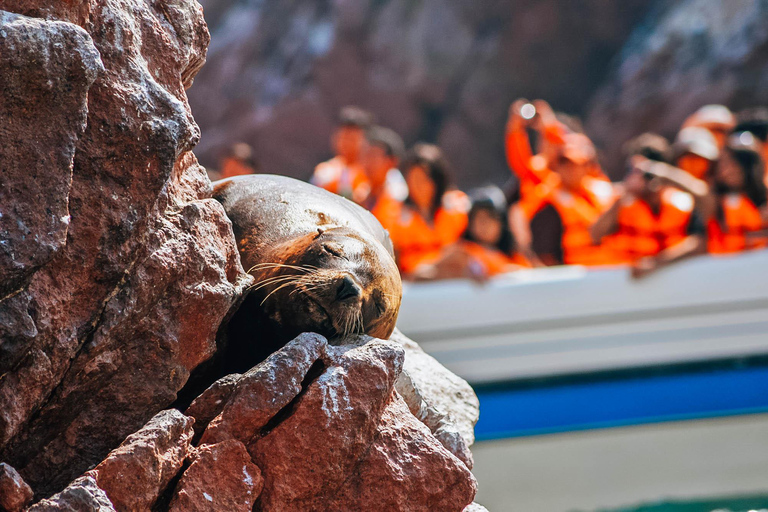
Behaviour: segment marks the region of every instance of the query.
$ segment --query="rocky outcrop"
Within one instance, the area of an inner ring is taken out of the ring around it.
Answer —
[[[401,343],[362,337],[351,338],[342,345],[331,346],[320,335],[303,334],[239,378],[225,377],[225,384],[215,383],[185,412],[199,415],[196,419],[174,410],[163,410],[108,455],[104,460],[56,495],[35,505],[29,510],[106,510],[129,511],[160,510],[214,510],[241,511],[326,510],[351,511],[370,509],[373,503],[378,510],[461,511],[471,504],[477,486],[465,462],[452,454],[410,410],[395,388],[406,356]],[[211,397],[219,396],[214,419],[204,422],[213,413],[199,404],[215,404]],[[192,423],[204,431],[201,440],[194,447]]]
[[[422,139],[443,145],[458,177],[463,186],[482,184],[489,180],[504,182],[509,176],[503,152],[503,130],[509,104],[519,95],[548,98],[556,108],[579,114],[608,69],[612,56],[618,52],[632,28],[655,2],[640,0],[617,2],[609,0],[511,0],[491,2],[433,0],[421,2],[405,0],[363,1],[267,2],[220,0],[202,0],[213,35],[208,64],[200,73],[189,97],[203,134],[198,153],[205,165],[216,167],[221,150],[238,140],[251,143],[264,171],[307,178],[316,163],[329,156],[329,138],[339,107],[354,103],[374,111],[380,122],[400,132],[409,144]]]
[[[704,104],[721,103],[735,109],[767,104],[766,71],[768,67],[768,5],[759,0],[686,0],[678,2],[669,2],[669,8],[660,11],[635,30],[622,52],[616,69],[597,93],[588,111],[587,131],[605,151],[604,156],[608,169],[621,169],[620,154],[621,145],[628,139],[645,131],[657,131],[668,137],[674,136],[684,119]]]
[[[62,489],[69,481],[100,460],[125,437],[172,403],[193,369],[214,354],[216,329],[248,281],[242,270],[229,223],[221,207],[211,199],[208,179],[190,151],[200,135],[186,101],[185,89],[204,60],[208,35],[199,5],[184,0],[150,3],[123,0],[56,2],[3,1],[0,16],[0,133],[0,281],[4,285],[0,300],[0,459],[14,466],[40,497]]]
[[[306,333],[243,374],[222,375],[220,360],[226,356],[226,339],[216,335],[245,294],[252,278],[243,272],[229,220],[211,196],[210,182],[191,151],[199,136],[184,92],[204,61],[208,35],[200,7],[191,0],[70,0],[66,2],[7,0],[0,3],[0,209],[0,509],[33,511],[266,510],[369,510],[372,503],[403,510],[464,510],[476,491],[468,448],[477,411],[468,386],[431,361],[410,340],[382,341],[360,336],[332,346],[321,336]],[[454,405],[413,366],[420,357],[458,399]]]

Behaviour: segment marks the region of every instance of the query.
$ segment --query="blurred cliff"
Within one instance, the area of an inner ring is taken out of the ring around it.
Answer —
[[[720,101],[739,107],[766,100],[768,2],[761,0],[571,0],[504,0],[468,1],[422,0],[314,1],[202,0],[212,37],[207,63],[190,92],[190,103],[204,135],[197,151],[203,164],[216,168],[220,154],[234,141],[251,143],[263,171],[307,177],[316,163],[329,156],[328,139],[338,107],[354,103],[373,111],[380,122],[400,132],[409,144],[421,139],[444,145],[461,186],[504,181],[509,175],[503,153],[503,128],[509,103],[520,96],[545,98],[560,110],[587,118],[587,130],[605,151],[607,168],[616,172],[618,149],[627,138],[649,128],[671,133],[688,113],[703,102]]]

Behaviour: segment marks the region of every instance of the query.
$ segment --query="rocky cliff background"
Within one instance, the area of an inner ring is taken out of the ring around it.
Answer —
[[[263,0],[202,0],[213,37],[208,63],[189,98],[203,135],[197,154],[205,165],[215,167],[223,150],[234,141],[249,142],[264,171],[307,177],[316,163],[329,156],[329,136],[338,107],[354,103],[374,111],[380,122],[399,131],[409,144],[421,139],[443,145],[462,186],[504,182],[509,176],[503,154],[503,129],[509,103],[517,97],[544,98],[560,110],[586,118],[587,131],[604,151],[604,163],[610,172],[620,174],[619,149],[628,138],[651,128],[672,136],[686,115],[705,102],[718,101],[738,108],[766,102],[768,67],[768,2],[761,0],[492,0],[473,1],[423,0],[319,0],[314,2]]]

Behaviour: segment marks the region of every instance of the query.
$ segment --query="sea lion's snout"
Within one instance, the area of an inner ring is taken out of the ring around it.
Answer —
[[[351,302],[357,300],[361,297],[363,291],[360,285],[358,285],[352,277],[348,275],[346,275],[339,279],[337,284],[336,301],[343,302]]]

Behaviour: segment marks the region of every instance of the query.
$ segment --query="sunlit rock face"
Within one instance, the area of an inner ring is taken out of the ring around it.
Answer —
[[[243,374],[222,375],[216,363],[226,356],[227,339],[217,335],[253,281],[242,269],[230,223],[219,203],[210,198],[211,184],[191,151],[200,136],[185,94],[204,61],[209,37],[200,5],[188,0],[70,0],[66,2],[0,1],[0,215],[0,508],[10,511],[96,510],[107,511],[188,510],[370,510],[382,505],[389,510],[464,510],[477,491],[469,451],[478,414],[476,397],[469,386],[422,353],[414,343],[402,337],[389,341],[357,336],[330,344],[318,335],[304,334]],[[460,397],[454,405],[446,392]]]
[[[640,0],[617,2],[609,0],[512,0],[492,2],[434,0],[419,2],[407,0],[302,2],[203,0],[204,10],[213,36],[208,62],[190,93],[190,100],[203,134],[197,153],[206,166],[216,166],[222,150],[238,140],[252,144],[263,169],[306,179],[316,163],[329,156],[329,138],[338,108],[354,102],[373,111],[380,122],[400,132],[409,144],[421,139],[443,144],[462,186],[505,181],[509,176],[503,152],[503,130],[509,104],[518,96],[540,97],[569,112],[580,113],[630,32],[655,2]]]
[[[0,441],[0,460],[14,466],[40,497],[61,489],[172,401],[194,367],[214,355],[216,329],[248,280],[241,268],[229,222],[219,204],[209,198],[210,182],[190,151],[200,136],[184,92],[204,60],[209,37],[199,4],[189,1],[143,2],[126,0],[49,2],[8,0],[0,3],[0,122]]]
[[[616,68],[597,93],[588,111],[587,130],[605,150],[605,161],[612,170],[620,168],[620,147],[626,140],[647,130],[658,131],[669,137],[673,137],[685,118],[704,104],[721,103],[736,109],[768,104],[768,5],[758,0],[685,0],[669,3],[669,8],[660,10],[635,31],[623,50]]]

